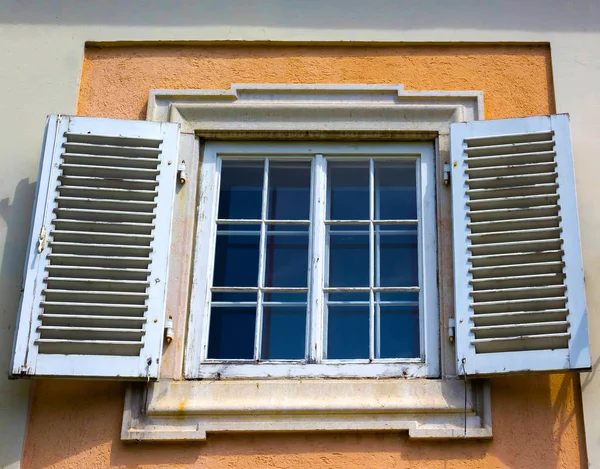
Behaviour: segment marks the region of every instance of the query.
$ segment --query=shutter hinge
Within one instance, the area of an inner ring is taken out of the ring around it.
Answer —
[[[454,317],[450,317],[448,321],[448,338],[451,343],[453,343],[455,339],[455,334],[456,322]]]
[[[449,163],[445,163],[443,167],[443,180],[445,185],[449,185],[450,183],[450,179],[451,167]]]
[[[187,182],[187,175],[185,162],[183,159],[179,164],[177,168],[178,178],[179,183],[183,185]]]
[[[46,241],[46,227],[42,226],[39,236],[38,242],[38,253],[42,253],[45,247]]]
[[[165,337],[167,344],[171,343],[174,337],[173,321],[172,316],[169,316],[167,320],[165,322]]]

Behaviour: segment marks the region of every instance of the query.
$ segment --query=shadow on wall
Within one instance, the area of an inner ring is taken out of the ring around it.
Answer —
[[[6,240],[0,268],[0,344],[0,392],[3,398],[0,402],[0,413],[4,422],[24,422],[22,411],[27,408],[27,403],[30,383],[26,381],[10,381],[3,379],[8,371],[11,357],[16,317],[22,284],[22,275],[26,252],[34,196],[36,184],[24,178],[16,186],[12,202],[7,198],[0,200],[0,216],[6,227]],[[26,428],[17,428],[4,424],[0,420],[0,437],[3,448],[0,452],[0,467],[7,467],[21,459],[21,438]],[[11,391],[4,394],[3,388]]]
[[[478,0],[469,0],[461,2],[442,2],[438,0],[405,1],[391,0],[335,0],[324,2],[317,0],[254,0],[217,0],[166,2],[162,0],[146,0],[142,2],[120,2],[115,0],[102,2],[82,2],[76,8],[71,0],[0,0],[0,23],[76,25],[93,25],[204,26],[307,28],[312,29],[405,30],[428,29],[435,25],[450,29],[507,29],[531,31],[598,31],[600,27],[600,3],[593,0],[552,1],[540,0],[507,0],[500,2],[482,2]],[[303,40],[298,37],[290,37],[291,40]]]

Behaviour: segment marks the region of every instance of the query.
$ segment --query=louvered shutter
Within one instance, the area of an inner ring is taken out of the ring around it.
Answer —
[[[590,368],[588,329],[569,123],[568,115],[549,116],[459,123],[451,126],[451,139],[455,289],[456,341],[459,373],[469,375]]]
[[[24,376],[106,377],[128,379],[157,378],[162,347],[170,226],[177,166],[178,124],[62,116],[49,116],[47,123],[39,175],[11,370],[13,377]]]

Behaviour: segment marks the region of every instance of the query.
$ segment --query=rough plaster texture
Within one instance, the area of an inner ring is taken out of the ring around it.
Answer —
[[[492,381],[494,439],[490,442],[411,442],[404,434],[352,433],[245,435],[210,435],[206,443],[181,445],[157,444],[126,444],[120,441],[124,386],[116,383],[39,381],[35,384],[23,468],[128,467],[312,467],[316,468],[377,467],[420,468],[586,468],[578,377],[574,375],[539,376],[496,379]],[[147,48],[89,49],[85,57],[79,105],[79,114],[125,118],[144,118],[148,90],[152,88],[228,88],[232,82],[264,83],[403,83],[407,89],[477,89],[485,92],[487,118],[500,118],[553,112],[550,54],[547,47],[409,47],[357,48],[335,47],[155,47]]]

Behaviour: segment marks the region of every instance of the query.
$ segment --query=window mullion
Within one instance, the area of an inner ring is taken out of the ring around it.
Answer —
[[[261,356],[262,335],[263,315],[263,291],[265,274],[266,242],[266,228],[265,221],[267,218],[268,188],[269,182],[269,160],[267,157],[264,164],[264,173],[262,199],[261,218],[260,240],[259,249],[259,268],[257,285],[258,289],[254,347],[254,360],[260,360]]]
[[[324,295],[323,291],[324,281],[324,266],[327,261],[325,248],[326,232],[325,222],[327,185],[326,176],[326,161],[322,154],[316,154],[314,161],[314,173],[312,209],[312,256],[310,264],[311,271],[310,282],[310,288],[309,319],[310,323],[309,362],[318,363],[322,360],[324,343]]]
[[[374,192],[375,188],[374,177],[374,161],[371,157],[369,160],[369,221],[370,219],[369,228],[369,357],[371,360],[375,358],[375,314],[374,293],[373,289],[374,285],[375,269],[375,246],[374,225],[373,221],[375,218],[375,197]]]

